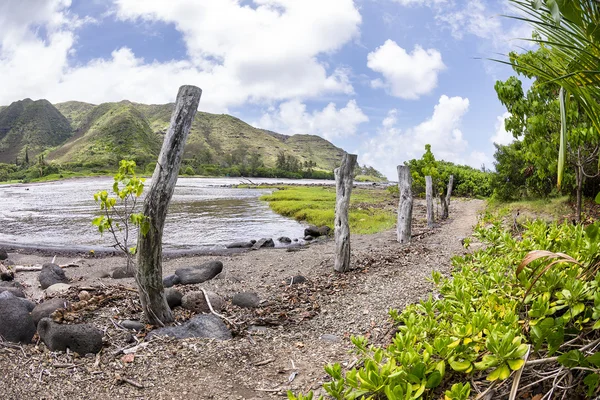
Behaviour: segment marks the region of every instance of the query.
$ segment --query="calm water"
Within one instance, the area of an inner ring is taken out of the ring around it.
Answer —
[[[301,237],[303,233],[303,226],[294,220],[282,217],[271,211],[266,202],[260,201],[258,197],[272,190],[240,189],[219,186],[241,183],[239,178],[179,178],[166,221],[164,233],[164,245],[165,249],[222,248],[225,244],[235,241],[284,236],[292,238]],[[113,179],[107,177],[69,180],[45,183],[0,186],[0,242],[32,245],[110,247],[113,243],[109,233],[101,237],[91,220],[98,215],[99,209],[92,196],[99,190],[111,190]],[[252,178],[253,183],[295,182],[283,180]],[[149,179],[145,185],[149,189]]]

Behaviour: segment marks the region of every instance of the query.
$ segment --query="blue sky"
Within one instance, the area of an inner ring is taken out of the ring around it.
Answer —
[[[180,84],[193,84],[204,89],[199,110],[234,115],[255,126],[287,134],[303,133],[321,135],[349,152],[359,154],[359,163],[372,165],[393,179],[397,165],[408,159],[421,157],[425,143],[430,143],[436,158],[471,165],[492,167],[494,142],[507,143],[512,139],[503,129],[504,107],[499,103],[493,88],[495,81],[513,75],[509,67],[480,59],[508,53],[526,44],[512,39],[531,36],[529,27],[498,15],[514,13],[507,1],[463,0],[5,0],[0,3],[0,105],[24,98],[45,98],[53,102],[76,100],[97,103],[127,99],[144,103],[172,103]]]

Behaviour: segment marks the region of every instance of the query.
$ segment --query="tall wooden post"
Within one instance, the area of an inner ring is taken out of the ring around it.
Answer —
[[[429,229],[432,229],[434,225],[434,220],[433,197],[433,185],[431,176],[425,176],[426,184],[426,193],[427,215],[427,224]]]
[[[202,91],[199,87],[191,86],[181,86],[179,90],[175,106],[170,123],[152,178],[151,186],[144,203],[143,214],[149,221],[149,230],[146,235],[139,234],[137,248],[137,270],[136,279],[139,289],[140,299],[145,316],[151,324],[161,326],[165,323],[173,321],[173,316],[164,296],[164,290],[162,278],[162,242],[163,230],[168,207],[174,191],[177,180],[183,154],[184,147],[194,117],[197,111]]]
[[[350,247],[350,231],[348,217],[348,212],[353,182],[354,174],[353,174],[357,159],[357,155],[345,153],[343,157],[341,166],[335,170],[336,190],[336,200],[334,230],[335,244],[335,253],[334,270],[338,272],[346,272],[350,267],[351,250]]]
[[[440,201],[442,210],[441,215],[441,219],[447,219],[449,215],[449,209],[450,199],[452,191],[453,183],[454,178],[453,175],[450,175],[446,194],[440,193]]]
[[[409,243],[411,239],[412,207],[413,209],[412,184],[412,179],[409,166],[398,165],[397,168],[398,176],[399,198],[397,225],[397,240],[401,243]]]

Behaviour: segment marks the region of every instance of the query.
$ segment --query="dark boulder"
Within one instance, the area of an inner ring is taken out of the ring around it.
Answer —
[[[9,292],[3,292],[0,296],[0,337],[7,341],[12,342],[30,343],[35,333],[35,326],[29,312],[28,308],[21,298],[18,298]]]
[[[50,317],[53,312],[59,309],[68,307],[70,303],[66,299],[60,298],[53,298],[38,304],[31,312],[31,316],[36,326],[42,318]]]
[[[180,279],[178,275],[173,274],[168,276],[163,279],[163,285],[165,288],[169,288],[175,285],[180,283]]]
[[[298,275],[291,278],[290,279],[288,284],[293,285],[293,284],[297,284],[307,282],[307,280],[304,276],[300,275]]]
[[[64,351],[68,348],[72,351],[82,355],[90,353],[98,353],[102,348],[102,331],[90,324],[76,324],[72,325],[60,324],[54,322],[48,318],[44,318],[39,321],[37,329],[39,335],[41,339],[51,351]]]
[[[164,292],[166,299],[167,303],[171,309],[181,305],[183,296],[183,294],[177,290],[173,288],[167,288]]]
[[[129,271],[126,266],[121,266],[123,267],[118,267],[112,270],[110,274],[111,278],[114,279],[120,279],[131,278],[135,276],[135,272],[134,268],[130,268]]]
[[[47,263],[42,265],[42,269],[39,274],[38,279],[42,288],[45,289],[55,284],[60,283],[67,283],[70,281],[66,276],[64,271],[57,264]]]
[[[249,308],[255,308],[259,307],[260,303],[260,299],[258,295],[254,292],[242,292],[234,295],[232,301],[233,304],[240,307]]]
[[[15,287],[4,286],[0,287],[0,294],[4,292],[9,292],[12,294],[16,297],[25,298],[25,294],[23,290],[21,288]]]
[[[281,236],[283,237],[279,237],[278,240],[280,243],[284,243],[288,244],[292,243],[292,241],[289,237]]]
[[[143,330],[145,328],[145,324],[141,322],[137,321],[129,320],[125,320],[120,323],[120,324],[123,328],[132,330],[139,331]]]
[[[210,309],[207,303],[203,292],[199,291],[200,292],[190,292],[185,294],[181,300],[181,304],[183,308],[197,313],[211,313]],[[224,306],[224,301],[218,294],[211,292],[207,291],[207,295],[214,310],[218,312],[222,310]]]
[[[252,247],[252,250],[257,250],[261,248],[271,247],[275,247],[273,239],[269,238],[262,238],[256,242]]]
[[[147,335],[147,339],[148,339],[155,335],[173,337],[178,339],[193,338],[205,338],[223,340],[231,339],[232,335],[227,326],[223,323],[221,319],[212,314],[199,314],[192,318],[187,322],[179,326],[165,327],[154,330]]]
[[[28,299],[23,297],[19,297],[15,296],[12,292],[8,291],[3,291],[5,292],[0,293],[0,298],[13,298],[13,297],[20,301],[22,305],[24,305],[29,312],[30,312],[35,308],[36,304]]]
[[[181,268],[176,270],[175,273],[180,279],[180,284],[190,284],[201,283],[209,280],[213,278],[221,272],[223,268],[223,265],[221,261],[213,261],[206,263],[199,266],[187,267]]]
[[[229,249],[238,248],[250,248],[254,245],[255,241],[243,241],[241,242],[234,242],[226,245],[225,247]]]
[[[319,227],[312,225],[311,225],[304,230],[304,236],[311,236],[313,237],[326,236],[330,233],[330,228],[327,226],[323,226]]]
[[[4,261],[4,260],[8,259],[8,254],[6,250],[4,249],[0,249],[0,261]]]
[[[23,289],[23,285],[19,282],[14,280],[10,281],[0,281],[0,287],[12,287],[16,288]]]

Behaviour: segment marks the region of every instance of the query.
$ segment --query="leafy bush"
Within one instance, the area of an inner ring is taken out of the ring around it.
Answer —
[[[389,347],[370,346],[367,339],[359,336],[351,338],[362,365],[343,374],[339,364],[324,367],[331,380],[323,387],[334,399],[438,399],[445,388],[455,383],[445,394],[445,399],[468,399],[470,384],[460,382],[486,377],[490,381],[505,380],[515,371],[524,367],[526,356],[541,358],[554,355],[559,357],[547,361],[561,364],[551,377],[560,378],[570,374],[571,383],[566,389],[554,388],[555,393],[566,390],[570,398],[594,394],[600,381],[600,353],[593,353],[599,342],[600,314],[600,278],[598,256],[600,248],[600,222],[589,226],[540,222],[529,222],[521,237],[516,238],[502,227],[498,219],[487,213],[474,233],[487,247],[472,254],[453,258],[454,272],[451,280],[436,272],[431,277],[440,293],[439,299],[428,298],[401,311],[391,310],[390,315],[397,324],[398,332]]]

